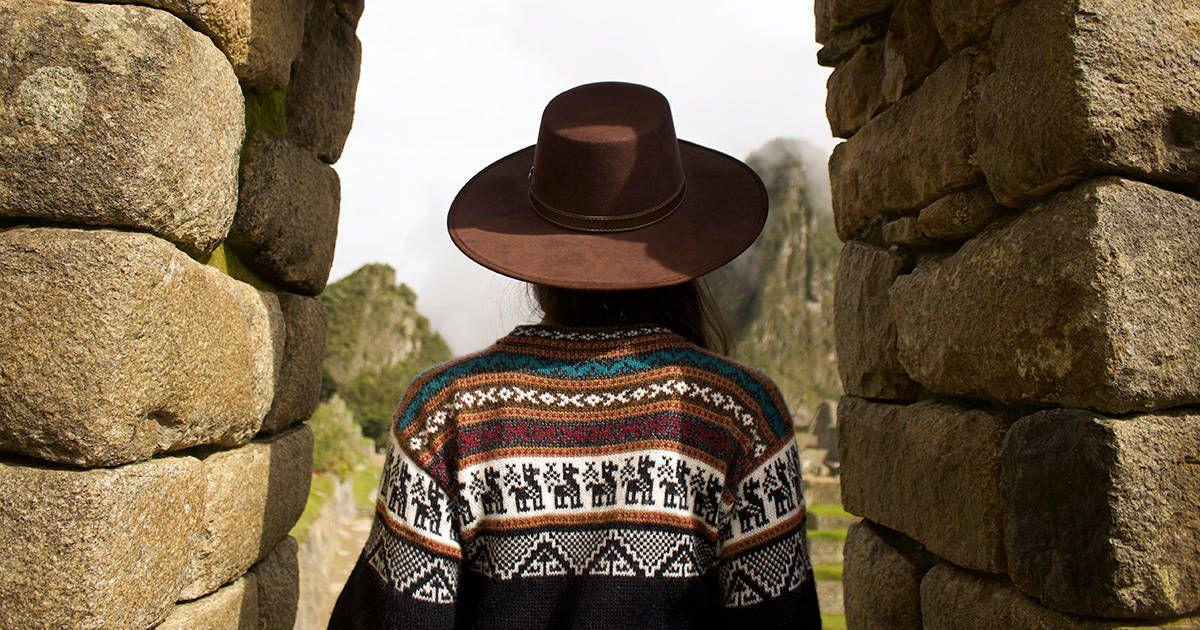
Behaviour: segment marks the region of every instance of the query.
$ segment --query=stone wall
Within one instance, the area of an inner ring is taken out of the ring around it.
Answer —
[[[846,393],[839,406],[839,445],[844,507],[865,520],[850,530],[845,551],[845,608],[850,628],[1077,627],[1101,628],[1200,622],[1200,240],[1200,4],[1184,0],[816,0],[820,62],[836,68],[829,79],[827,109],[833,132],[844,139],[829,160],[836,220],[844,246],[836,293],[839,362]]]
[[[351,124],[360,53],[354,30],[363,6],[351,0],[135,0],[101,3],[52,0],[0,0],[0,263],[0,547],[0,627],[11,628],[291,628],[296,612],[297,544],[286,535],[304,507],[312,469],[312,434],[304,423],[318,402],[325,323],[319,300],[332,260],[339,200],[338,178],[333,168]]]

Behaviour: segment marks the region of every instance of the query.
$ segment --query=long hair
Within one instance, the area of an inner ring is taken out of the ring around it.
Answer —
[[[730,345],[729,333],[706,285],[700,280],[693,280],[685,283],[661,288],[620,291],[589,291],[559,288],[536,284],[531,285],[533,297],[542,311],[546,323],[565,326],[601,326],[643,324],[654,324],[664,326],[706,349],[721,354],[728,354]]]

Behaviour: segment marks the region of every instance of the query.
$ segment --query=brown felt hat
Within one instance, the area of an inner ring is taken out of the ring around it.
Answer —
[[[677,138],[667,98],[647,86],[608,81],[574,87],[552,99],[543,112],[537,144],[501,158],[475,175],[456,196],[448,213],[448,228],[453,242],[463,253],[487,268],[524,281],[560,287],[593,290],[620,290],[668,286],[694,279],[732,260],[755,240],[767,218],[767,193],[757,174],[737,158]]]

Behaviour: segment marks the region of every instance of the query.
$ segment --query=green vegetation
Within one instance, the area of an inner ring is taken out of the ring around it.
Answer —
[[[823,630],[846,630],[847,626],[844,614],[821,614]]]
[[[836,529],[834,530],[810,530],[807,532],[809,540],[836,541],[845,541],[847,534],[847,530],[843,529]]]
[[[331,496],[334,485],[334,477],[330,475],[318,475],[312,477],[310,489],[303,512],[293,527],[290,533],[298,542],[303,542],[309,529],[316,519],[327,499]]]
[[[340,479],[344,480],[357,469],[370,463],[370,459],[373,449],[371,440],[364,437],[361,428],[354,422],[353,414],[342,399],[336,394],[320,404],[309,419],[309,424],[313,431],[314,439],[314,472],[319,473],[329,473]]]
[[[353,491],[356,505],[361,509],[374,512],[374,505],[370,496],[372,491],[378,488],[382,471],[380,466],[371,464],[365,466],[354,472],[352,477]]]
[[[385,446],[392,416],[412,379],[426,369],[449,358],[450,351],[439,335],[430,343],[422,344],[415,354],[396,364],[385,368],[378,372],[364,372],[340,390],[348,405],[354,410],[356,417],[362,418],[360,423],[365,434],[374,438],[378,446]]]
[[[247,137],[255,130],[262,130],[280,136],[286,136],[288,132],[286,113],[287,90],[281,90],[271,93],[263,94],[251,92],[244,92],[245,102],[245,120]]]
[[[843,572],[843,565],[839,563],[832,563],[828,564],[817,564],[813,565],[813,571],[815,579],[819,581],[841,581]]]
[[[396,283],[394,269],[384,264],[370,264],[329,285],[321,296],[326,312],[328,324],[326,355],[323,367],[323,395],[328,396],[337,393],[344,401],[355,420],[378,446],[386,445],[391,418],[411,380],[422,371],[451,358],[450,348],[416,309],[416,294],[406,285]]]
[[[809,414],[821,400],[836,398],[841,390],[834,359],[833,288],[840,247],[828,199],[827,176],[822,166],[827,156],[812,147],[796,140],[775,139],[748,157],[747,161],[764,180],[772,206],[764,230],[754,245],[730,264],[710,274],[709,285],[731,330],[734,358],[762,369],[777,382],[794,414]]]
[[[842,506],[830,503],[815,503],[806,506],[807,513],[820,516],[841,516],[853,518],[852,514],[844,510]]]
[[[274,292],[279,290],[260,277],[241,261],[234,251],[223,242],[214,250],[205,263],[217,269],[231,277],[251,285],[260,290]]]

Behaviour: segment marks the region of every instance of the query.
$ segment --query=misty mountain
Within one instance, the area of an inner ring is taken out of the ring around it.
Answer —
[[[838,396],[841,392],[836,368],[833,323],[833,286],[840,246],[833,223],[826,166],[828,154],[800,140],[774,139],[745,159],[764,181],[769,195],[771,210],[762,234],[748,250],[731,263],[707,276],[709,285],[731,330],[734,357],[764,370],[778,383],[797,420],[805,423],[820,401]]]

